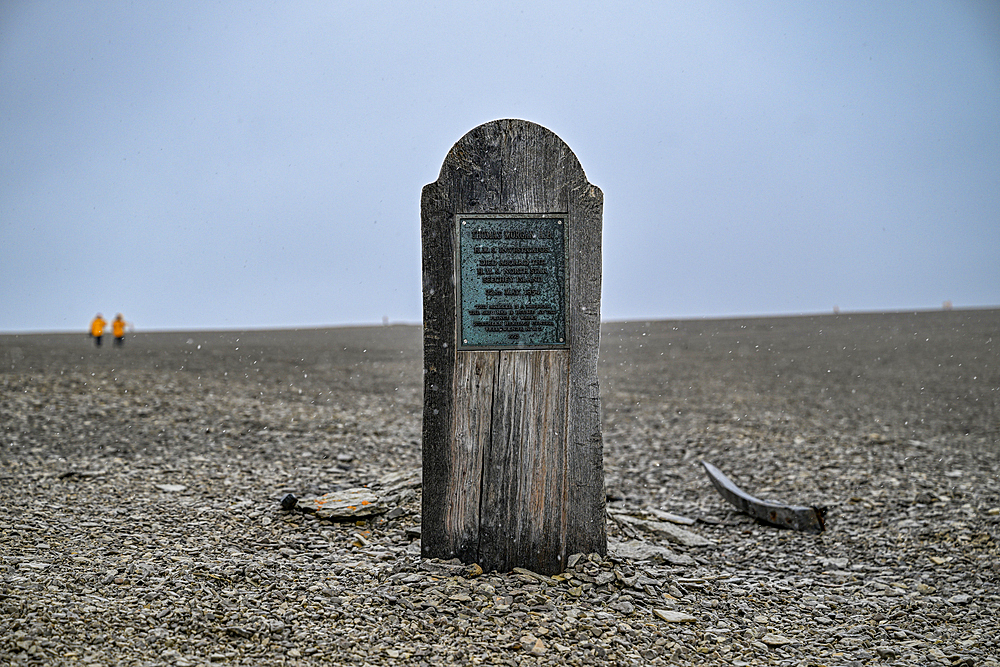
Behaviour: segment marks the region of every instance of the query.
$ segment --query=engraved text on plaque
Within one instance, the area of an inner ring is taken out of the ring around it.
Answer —
[[[566,334],[565,215],[502,215],[481,216],[457,215],[460,322],[459,348],[558,348],[567,346]]]

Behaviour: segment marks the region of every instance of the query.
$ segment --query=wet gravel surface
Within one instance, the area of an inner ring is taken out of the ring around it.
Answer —
[[[1000,310],[611,324],[603,328],[601,367],[610,545],[608,556],[575,555],[567,572],[551,579],[528,572],[482,573],[474,566],[419,559],[421,355],[418,327],[258,332],[136,334],[121,348],[96,349],[84,334],[0,336],[0,660],[4,664],[427,664],[998,665],[1000,548]],[[826,532],[815,536],[757,524],[725,503],[709,484],[700,462],[707,459],[756,497],[828,508]],[[309,498],[362,487],[379,497],[384,514],[340,521],[280,506],[286,494]]]

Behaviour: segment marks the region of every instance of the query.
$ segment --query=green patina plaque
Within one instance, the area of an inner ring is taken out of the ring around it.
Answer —
[[[460,315],[458,347],[468,349],[527,348],[558,348],[567,346],[566,318],[565,215],[532,215],[457,216],[458,234],[458,284]]]

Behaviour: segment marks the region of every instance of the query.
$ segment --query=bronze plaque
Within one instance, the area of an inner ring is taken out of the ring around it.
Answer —
[[[458,286],[460,318],[458,346],[463,349],[560,348],[567,347],[566,304],[565,232],[567,216],[553,214],[495,215],[457,215],[458,237]]]

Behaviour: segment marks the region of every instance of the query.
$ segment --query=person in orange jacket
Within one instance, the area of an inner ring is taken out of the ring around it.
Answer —
[[[114,338],[114,342],[116,346],[122,346],[124,342],[125,331],[127,323],[123,318],[122,314],[118,313],[112,323],[112,330]]]
[[[96,347],[101,347],[104,328],[107,324],[100,313],[98,313],[91,323],[90,330],[90,335],[94,338]]]

